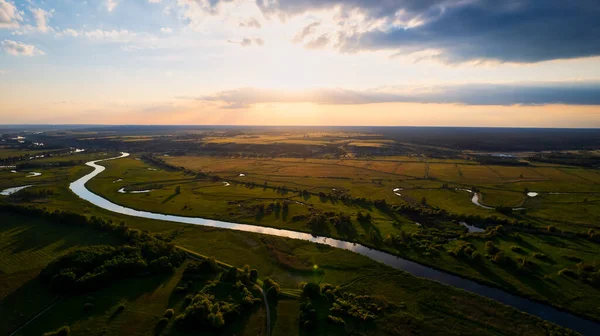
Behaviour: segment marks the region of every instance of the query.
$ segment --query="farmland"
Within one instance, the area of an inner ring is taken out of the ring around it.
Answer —
[[[409,275],[348,251],[296,240],[124,216],[104,210],[78,198],[68,189],[69,183],[91,171],[83,162],[116,156],[119,151],[132,152],[130,157],[100,163],[107,168],[86,185],[91,191],[118,204],[134,209],[299,231],[354,242],[557,307],[594,320],[600,319],[596,303],[600,298],[596,277],[600,247],[595,237],[600,217],[600,176],[597,169],[529,161],[524,157],[515,165],[482,163],[478,156],[444,148],[394,142],[383,136],[347,132],[237,135],[225,136],[208,131],[161,134],[106,134],[90,132],[45,135],[44,142],[57,138],[93,145],[91,150],[17,162],[17,173],[0,169],[0,189],[24,185],[33,186],[9,196],[0,196],[0,204],[34,207],[48,212],[67,211],[116,223],[125,222],[128,228],[170,239],[175,246],[241,268],[246,264],[258,270],[261,281],[271,277],[283,289],[271,327],[274,336],[292,329],[294,334],[306,332],[300,326],[299,313],[305,305],[300,283],[332,284],[341,288],[340,293],[366,294],[386,298],[393,308],[379,318],[377,324],[365,329],[347,317],[345,330],[324,325],[318,333],[326,335],[353,331],[376,335],[396,332],[400,324],[405,332],[446,332],[444,325],[452,325],[456,334],[546,333],[548,326],[497,303]],[[139,279],[126,279],[90,294],[60,300],[35,280],[38,273],[51,261],[83,246],[123,244],[118,239],[83,228],[73,230],[42,220],[28,221],[26,214],[3,213],[2,242],[1,287],[5,299],[19,300],[23,297],[41,297],[38,304],[18,309],[23,316],[12,318],[8,331],[55,302],[54,306],[21,330],[22,334],[42,334],[67,324],[75,335],[97,330],[110,334],[182,334],[173,321],[156,330],[165,310],[172,307],[177,315],[185,311],[184,296],[174,296],[177,287],[181,286],[189,259],[170,274]],[[264,334],[265,312],[261,305],[235,327],[240,334]],[[258,154],[263,147],[269,151],[298,145],[315,147],[312,157]],[[482,233],[468,233],[461,221],[482,228]],[[179,152],[180,141],[194,139],[187,152]],[[323,312],[332,306],[320,298],[313,302]],[[86,313],[80,309],[89,302],[92,296],[96,309]],[[472,193],[464,190],[473,190],[487,209],[472,203]],[[506,320],[523,320],[505,331]],[[120,315],[114,313],[122,304],[126,307]],[[400,152],[393,155],[382,155],[389,150]],[[33,171],[42,175],[29,177]]]

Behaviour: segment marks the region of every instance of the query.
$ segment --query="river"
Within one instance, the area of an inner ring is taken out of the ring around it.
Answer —
[[[81,198],[103,209],[117,213],[130,216],[188,224],[257,233],[303,240],[352,251],[365,256],[394,268],[408,272],[414,276],[432,280],[489,298],[562,326],[571,329],[584,335],[596,335],[600,328],[600,324],[538,302],[506,292],[500,289],[491,287],[438,270],[383,252],[372,249],[362,245],[330,238],[315,236],[307,233],[245,224],[241,224],[218,221],[200,218],[169,215],[137,210],[121,206],[93,193],[85,187],[86,183],[105,170],[105,167],[97,164],[99,162],[127,157],[130,153],[123,153],[119,157],[92,161],[85,163],[95,170],[70,184],[70,189]]]

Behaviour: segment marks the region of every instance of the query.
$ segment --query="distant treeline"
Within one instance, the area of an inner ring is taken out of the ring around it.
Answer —
[[[68,161],[43,162],[29,161],[24,163],[16,164],[16,168],[20,170],[29,169],[43,168],[48,167],[70,167],[75,166],[81,164],[85,162],[84,160],[70,160]]]
[[[36,152],[36,154],[26,153],[19,155],[15,155],[3,158],[0,158],[0,165],[13,164],[22,161],[29,161],[31,157],[41,156],[48,157],[52,155],[56,155],[68,153],[69,149],[59,150],[50,150],[50,148],[43,147],[47,151],[40,152]],[[39,150],[39,148],[23,148],[24,151],[29,150]]]
[[[529,158],[529,160],[539,162],[567,165],[578,166],[590,168],[600,168],[600,156],[598,155],[585,154],[565,153],[551,153],[549,154],[541,154],[535,155]]]
[[[475,158],[479,163],[487,165],[495,165],[518,166],[525,166],[529,165],[529,162],[521,161],[515,158],[511,157],[502,157],[487,155],[483,156],[476,156]]]

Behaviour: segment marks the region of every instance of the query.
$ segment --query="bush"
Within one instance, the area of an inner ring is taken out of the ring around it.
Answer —
[[[302,326],[303,326],[305,330],[311,330],[315,328],[317,324],[318,320],[318,315],[316,311],[313,307],[309,299],[308,301],[301,304],[300,309],[300,322]]]
[[[124,304],[122,304],[118,306],[116,310],[117,313],[119,313],[125,310],[125,308],[126,308]]]
[[[83,311],[86,312],[88,312],[92,310],[95,306],[93,303],[85,303],[83,307]]]
[[[338,325],[346,326],[346,322],[341,318],[330,315],[329,315],[327,319],[327,322],[331,324]]]
[[[307,283],[303,286],[302,290],[302,294],[306,297],[313,299],[318,298],[321,294],[321,289],[319,285],[315,283]]]
[[[280,292],[280,288],[279,284],[278,284],[270,278],[264,279],[263,286],[266,291],[267,298],[270,300],[277,300]]]
[[[485,244],[486,253],[490,255],[494,255],[499,252],[499,249],[494,245],[492,241],[487,241]]]
[[[167,309],[164,314],[163,316],[170,319],[170,318],[174,316],[174,310],[172,309]]]
[[[61,327],[55,331],[42,334],[44,335],[42,336],[69,336],[70,334],[70,329],[68,326],[65,326]]]
[[[578,276],[576,272],[572,270],[567,268],[564,268],[558,272],[558,275],[564,276],[562,275],[568,276],[574,278],[578,278]]]
[[[159,328],[163,328],[167,326],[169,322],[169,318],[164,317],[162,318],[158,321],[157,325]]]
[[[259,274],[257,269],[252,269],[250,272],[249,280],[254,283],[257,282]]]
[[[511,251],[512,251],[516,253],[520,253],[518,254],[524,253],[524,251],[521,247],[517,246],[512,246],[510,247]]]
[[[533,256],[534,258],[542,260],[549,260],[549,258],[546,254],[535,252],[534,251]]]
[[[166,242],[159,240],[147,235],[144,242],[137,241],[134,245],[127,245],[116,247],[103,245],[80,248],[70,252],[47,265],[40,274],[41,280],[49,285],[58,292],[69,293],[83,292],[97,289],[108,285],[113,281],[129,277],[151,273],[171,272],[173,267],[178,266],[185,259],[185,254]]]

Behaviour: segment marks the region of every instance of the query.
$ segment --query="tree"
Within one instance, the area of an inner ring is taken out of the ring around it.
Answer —
[[[181,191],[180,186],[177,186],[175,189],[175,194],[180,194]]]
[[[497,253],[498,252],[498,248],[494,245],[492,241],[488,241],[485,243],[485,247],[486,251],[489,255],[493,255]]]
[[[321,294],[321,290],[320,286],[316,283],[307,283],[303,285],[302,291],[303,295],[309,298],[313,299],[319,297]]]
[[[259,274],[257,269],[252,269],[250,272],[250,277],[249,277],[251,282],[256,282],[258,279]]]
[[[42,334],[44,335],[42,336],[69,336],[70,334],[70,328],[67,326],[63,326],[55,331]]]
[[[263,285],[264,289],[266,289],[267,298],[270,300],[277,300],[280,290],[280,285],[270,278],[268,278],[264,280]]]

